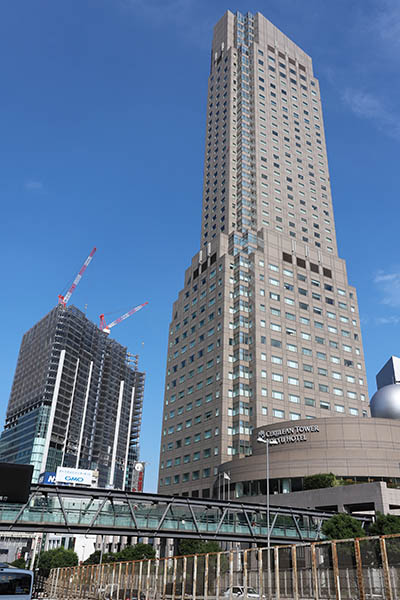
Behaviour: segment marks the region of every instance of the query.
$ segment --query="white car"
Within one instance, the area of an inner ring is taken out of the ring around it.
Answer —
[[[246,597],[249,598],[260,599],[260,595],[255,589],[251,587],[247,587],[247,593],[245,596],[245,590],[244,586],[233,586],[232,589],[232,597],[238,598],[242,598]],[[231,595],[231,588],[229,588],[223,593],[224,597],[230,597]]]

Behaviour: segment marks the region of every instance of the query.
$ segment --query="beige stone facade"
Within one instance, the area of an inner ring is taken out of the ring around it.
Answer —
[[[378,510],[385,513],[397,511],[400,507],[400,421],[389,419],[342,417],[332,417],[273,424],[253,432],[252,443],[253,455],[241,459],[236,457],[220,466],[219,471],[229,473],[230,481],[225,487],[226,496],[236,500],[264,502],[266,492],[266,445],[256,441],[260,430],[271,440],[276,440],[277,444],[269,446],[269,463],[271,503],[282,506],[306,507],[353,512],[365,510]],[[320,473],[333,473],[345,485],[319,490],[303,491],[303,477]]]
[[[160,461],[159,492],[212,496],[220,463],[253,454],[251,436],[253,429],[271,423],[328,416],[370,416],[356,290],[347,281],[346,265],[337,252],[319,88],[309,57],[259,13],[254,16],[227,12],[215,27],[208,92],[201,247],[185,274],[184,286],[173,307],[169,338]]]
[[[388,419],[345,417],[331,417],[293,422],[275,423],[262,428],[270,439],[277,439],[278,445],[270,445],[270,480],[292,480],[319,473],[333,473],[349,483],[354,481],[365,482],[377,480],[385,480],[389,483],[400,484],[400,421]],[[265,444],[256,442],[259,430],[254,430],[252,440],[253,455],[243,459],[235,458],[219,468],[223,471],[230,471],[232,495],[240,498],[242,494],[238,488],[234,494],[235,482],[243,482],[249,480],[266,482],[266,451]],[[256,487],[249,493],[244,495],[255,495]],[[272,493],[275,486],[271,485]],[[292,491],[290,487],[286,491]]]

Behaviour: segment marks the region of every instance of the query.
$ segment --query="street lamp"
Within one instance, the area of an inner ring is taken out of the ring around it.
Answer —
[[[267,599],[270,600],[271,598],[271,575],[270,540],[271,536],[270,525],[270,485],[269,462],[269,445],[277,445],[278,443],[276,439],[270,439],[266,437],[264,432],[260,432],[257,438],[257,442],[264,443],[266,447],[266,490],[267,512],[267,588],[268,592]]]

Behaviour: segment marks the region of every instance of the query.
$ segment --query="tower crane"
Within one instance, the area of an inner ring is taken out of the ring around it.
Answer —
[[[69,289],[65,295],[58,295],[58,303],[65,307],[74,291],[79,283],[84,273],[91,261],[97,249],[95,246],[83,264],[80,270],[76,276],[72,284]]]
[[[140,310],[149,303],[146,302],[133,308],[118,318],[108,325],[106,324],[105,319],[105,315],[103,314],[100,315],[100,323],[99,328],[103,331],[109,335],[111,328]]]

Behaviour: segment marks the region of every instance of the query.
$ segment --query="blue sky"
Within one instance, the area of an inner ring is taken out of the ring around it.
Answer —
[[[115,338],[140,355],[140,368],[147,372],[142,434],[142,459],[149,462],[145,489],[155,491],[157,472],[168,326],[173,301],[183,282],[184,270],[199,247],[206,96],[212,27],[226,9],[261,12],[312,56],[321,87],[340,257],[346,258],[350,283],[357,286],[370,391],[375,392],[375,374],[391,354],[399,354],[400,260],[398,249],[400,114],[400,5],[397,0],[274,0],[233,4],[218,0],[34,0],[18,0],[0,3],[0,99],[1,297],[2,339],[0,363],[0,417],[3,422],[22,334],[50,310],[93,246],[99,250],[72,299],[94,321],[102,311],[114,319],[131,307],[148,300],[150,305],[112,331]]]

